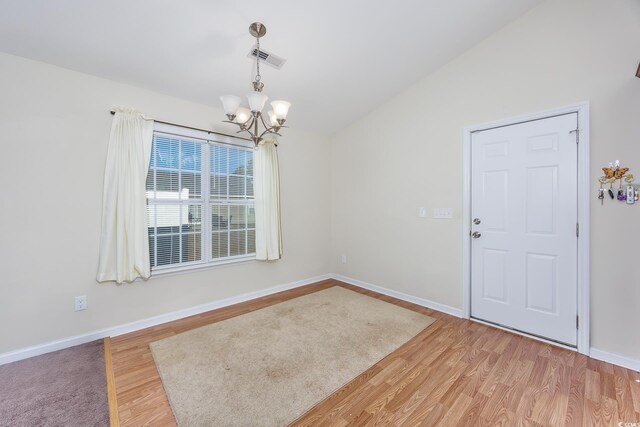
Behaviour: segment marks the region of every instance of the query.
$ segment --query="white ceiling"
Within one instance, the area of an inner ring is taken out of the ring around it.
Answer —
[[[131,84],[217,107],[220,95],[230,93],[242,95],[249,90],[252,77],[252,62],[246,55],[255,41],[247,32],[250,22],[261,21],[267,26],[267,35],[260,41],[263,48],[288,60],[280,71],[262,65],[264,92],[272,98],[292,101],[288,124],[326,134],[331,134],[359,118],[384,101],[460,54],[536,5],[542,0],[325,0],[312,2],[300,0],[243,1],[197,0],[180,1],[172,0],[0,0],[0,51]]]

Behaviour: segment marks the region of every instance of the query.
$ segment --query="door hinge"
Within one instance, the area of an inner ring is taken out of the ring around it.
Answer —
[[[576,223],[576,236],[579,237],[579,223]]]
[[[578,128],[569,132],[570,133],[576,133],[576,144],[579,144],[580,133],[580,129]]]
[[[579,317],[577,314],[576,319],[576,329],[579,329]]]

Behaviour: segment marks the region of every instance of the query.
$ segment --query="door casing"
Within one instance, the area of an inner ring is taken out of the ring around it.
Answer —
[[[590,256],[589,252],[590,244],[590,214],[589,131],[589,101],[585,102],[482,124],[464,127],[463,140],[463,167],[464,175],[462,227],[463,250],[462,287],[462,301],[463,317],[469,319],[471,311],[471,205],[471,137],[473,132],[530,121],[537,120],[574,112],[578,114],[578,134],[579,140],[577,165],[578,169],[578,217],[579,229],[577,265],[577,307],[579,319],[579,325],[577,337],[577,351],[582,354],[589,355],[590,343],[590,283],[589,264]],[[557,343],[531,336],[532,338],[558,345]]]

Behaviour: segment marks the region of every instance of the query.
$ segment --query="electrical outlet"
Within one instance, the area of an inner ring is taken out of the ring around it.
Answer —
[[[75,299],[75,311],[79,311],[86,310],[87,308],[87,299],[86,295],[82,295],[84,296],[76,296]]]
[[[347,262],[347,256],[343,254],[342,256],[341,254],[341,262],[346,264]]]

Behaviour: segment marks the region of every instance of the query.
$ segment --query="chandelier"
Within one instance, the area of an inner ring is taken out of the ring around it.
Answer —
[[[256,40],[256,75],[252,85],[254,90],[246,95],[250,108],[241,107],[242,98],[234,95],[224,95],[220,97],[227,119],[222,122],[236,124],[240,129],[236,133],[247,132],[257,147],[265,135],[270,134],[281,136],[279,132],[285,123],[289,108],[291,104],[283,100],[276,100],[271,102],[272,110],[268,110],[268,124],[261,113],[269,96],[262,93],[264,85],[261,81],[260,68],[260,38],[266,34],[266,28],[262,23],[256,22],[250,25],[249,32]]]

